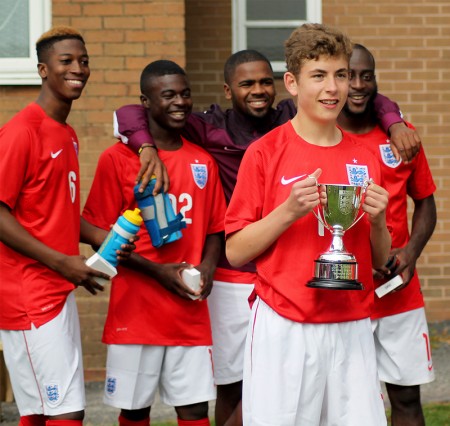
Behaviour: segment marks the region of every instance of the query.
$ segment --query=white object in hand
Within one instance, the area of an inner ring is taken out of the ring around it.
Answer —
[[[112,278],[117,274],[117,269],[97,253],[96,253],[86,260],[86,265],[98,271],[102,272],[106,274]],[[105,279],[98,277],[93,277],[95,281],[99,284],[103,286],[109,283],[109,281]]]
[[[397,275],[384,284],[375,289],[375,292],[379,298],[383,297],[384,296],[392,291],[396,288],[403,284],[403,280],[401,276],[402,275]]]
[[[183,280],[186,285],[194,291],[198,292],[201,288],[200,285],[201,275],[200,271],[194,268],[189,268],[191,269],[186,269],[182,270],[181,275]],[[198,299],[201,296],[197,296],[189,294],[188,295],[189,297],[194,300]]]

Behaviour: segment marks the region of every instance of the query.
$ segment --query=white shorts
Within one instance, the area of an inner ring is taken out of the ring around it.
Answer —
[[[65,305],[59,315],[37,329],[33,325],[31,330],[0,330],[0,338],[3,343],[5,361],[9,371],[14,395],[21,416],[40,414],[51,416],[84,410],[85,406],[85,397],[79,319],[73,291],[67,298]]]
[[[248,326],[251,314],[251,310],[248,302],[248,298],[253,290],[254,284],[244,284],[230,283],[219,281],[214,281],[211,293],[208,298],[208,306],[210,314],[213,342],[213,351],[214,377],[216,385],[225,385],[241,381],[243,377],[243,369],[245,342]]]
[[[320,425],[349,426],[378,426],[387,424],[376,367],[375,349],[369,319],[340,323],[323,324],[297,323],[280,316],[261,300],[257,299],[252,310],[252,320],[250,324],[245,353],[243,399],[243,417],[245,426],[316,426]]]
[[[184,347],[180,346],[120,345],[108,345],[107,358],[107,366],[104,399],[105,404],[118,408],[130,410],[141,409],[153,405],[157,389],[163,403],[176,407],[188,405],[216,399],[216,391],[213,380],[211,348],[207,346]]]
[[[387,383],[406,386],[413,386],[431,382],[435,378],[431,355],[428,327],[424,308],[420,308],[411,311],[374,320],[372,322],[380,380]]]

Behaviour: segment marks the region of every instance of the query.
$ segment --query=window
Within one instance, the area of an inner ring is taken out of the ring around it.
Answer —
[[[281,73],[285,71],[284,42],[295,28],[306,22],[321,23],[322,18],[321,9],[322,0],[233,0],[233,52],[244,49],[254,49],[266,55],[272,64],[275,73]]]
[[[0,85],[29,85],[40,84],[41,80],[37,72],[37,59],[35,51],[35,43],[41,34],[50,28],[51,14],[51,0],[2,0],[0,12]]]

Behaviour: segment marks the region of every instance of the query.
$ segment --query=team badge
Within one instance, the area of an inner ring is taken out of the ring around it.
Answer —
[[[365,165],[346,164],[348,179],[350,185],[360,186],[364,186],[365,182],[369,179],[368,167]]]
[[[401,163],[401,159],[399,160],[396,159],[389,144],[380,144],[379,147],[382,160],[385,165],[391,168],[395,168]]]
[[[206,165],[204,164],[191,164],[191,169],[195,183],[201,189],[203,189],[206,185],[208,178],[208,170]]]
[[[45,385],[45,388],[46,394],[49,404],[54,405],[58,403],[60,398],[60,392],[59,385],[56,383],[50,383],[52,384]]]
[[[105,385],[106,391],[107,394],[112,396],[113,395],[115,394],[117,385],[117,379],[114,377],[107,377]]]

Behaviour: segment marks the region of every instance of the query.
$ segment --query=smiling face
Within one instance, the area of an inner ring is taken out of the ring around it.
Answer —
[[[287,72],[285,75],[285,84],[287,89],[293,96],[297,96],[297,101],[298,115],[313,121],[325,124],[335,122],[339,114],[347,99],[349,83],[348,78],[348,63],[346,57],[342,56],[337,57],[320,55],[317,60],[305,60],[300,69],[299,75],[295,76],[291,73]]]
[[[38,71],[42,79],[42,84],[43,90],[54,98],[64,102],[71,101],[79,98],[90,76],[89,59],[84,43],[74,38],[70,38],[55,42],[46,54],[42,62],[38,63]]]
[[[262,118],[266,116],[274,102],[276,94],[273,73],[268,63],[264,61],[253,61],[238,65],[235,69],[229,84],[224,85],[225,94],[226,98],[232,101],[233,108],[243,114],[255,118]]]
[[[354,115],[366,113],[370,108],[377,93],[377,85],[375,73],[375,65],[374,60],[370,53],[365,49],[355,48],[350,59],[350,79],[348,99],[345,108],[346,112]]]
[[[192,110],[192,102],[190,85],[186,76],[181,74],[170,74],[162,76],[151,76],[146,83],[141,99],[143,106],[148,109],[149,122],[152,133],[156,130],[156,126],[167,130],[180,129],[185,125],[186,121]]]

